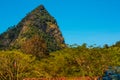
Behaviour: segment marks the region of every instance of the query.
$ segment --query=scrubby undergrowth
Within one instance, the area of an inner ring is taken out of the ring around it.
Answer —
[[[17,80],[21,80],[24,78],[43,78],[62,77],[71,77],[90,76],[90,77],[97,76],[101,76],[105,73],[102,72],[107,69],[110,65],[112,67],[116,66],[120,66],[120,47],[114,46],[101,48],[99,47],[86,47],[86,45],[81,45],[83,46],[71,47],[67,48],[62,50],[51,53],[46,57],[38,60],[35,56],[23,53],[15,50],[11,51],[0,51],[0,79],[5,80],[12,80],[16,79]]]

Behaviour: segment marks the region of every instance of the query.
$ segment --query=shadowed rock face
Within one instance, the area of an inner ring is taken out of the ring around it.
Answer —
[[[21,49],[21,47],[25,41],[30,39],[34,36],[36,35],[40,35],[38,36],[43,39],[47,45],[46,45],[48,52],[50,52],[62,49],[63,48],[66,46],[61,31],[60,31],[56,21],[48,12],[44,7],[45,6],[41,5],[39,6],[28,14],[28,15],[21,20],[22,21],[17,24],[19,25],[10,28],[5,32],[0,35],[0,49],[11,49],[9,48]]]

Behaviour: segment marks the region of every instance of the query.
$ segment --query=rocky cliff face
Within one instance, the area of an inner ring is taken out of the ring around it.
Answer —
[[[54,51],[64,48],[66,46],[61,31],[60,31],[56,21],[48,12],[44,7],[45,6],[41,5],[39,6],[28,14],[29,15],[25,15],[27,16],[21,20],[17,26],[12,27],[2,34],[0,36],[0,49],[11,49],[9,48],[21,49],[22,46],[26,44],[23,44],[24,43],[28,40],[30,40],[33,36],[38,35],[40,39],[41,37],[43,41],[44,39],[45,45],[46,43],[47,51],[50,52]],[[29,43],[25,43],[27,44]]]

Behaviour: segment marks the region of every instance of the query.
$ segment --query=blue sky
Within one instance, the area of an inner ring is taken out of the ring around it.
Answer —
[[[7,28],[13,25],[16,25],[25,15],[38,6],[38,5],[43,4],[52,16],[54,16],[57,21],[60,28],[67,44],[72,44],[76,43],[78,44],[87,43],[88,45],[97,44],[99,47],[99,45],[108,44],[110,45],[115,43],[115,42],[120,40],[120,0],[0,0],[0,33],[4,32]]]

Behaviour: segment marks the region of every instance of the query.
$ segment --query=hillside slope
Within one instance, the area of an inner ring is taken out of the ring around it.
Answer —
[[[10,28],[5,32],[0,35],[0,49],[19,49],[25,51],[25,47],[28,47],[26,48],[27,50],[30,46],[34,46],[30,48],[35,48],[42,47],[37,50],[40,51],[44,51],[48,53],[51,52],[62,49],[63,48],[66,46],[61,31],[60,31],[56,21],[48,12],[44,7],[45,6],[41,5],[39,6],[28,14],[28,15],[21,20],[21,22],[17,23],[19,24]],[[29,49],[28,52],[30,52],[31,53]],[[38,40],[38,42],[35,41]]]

